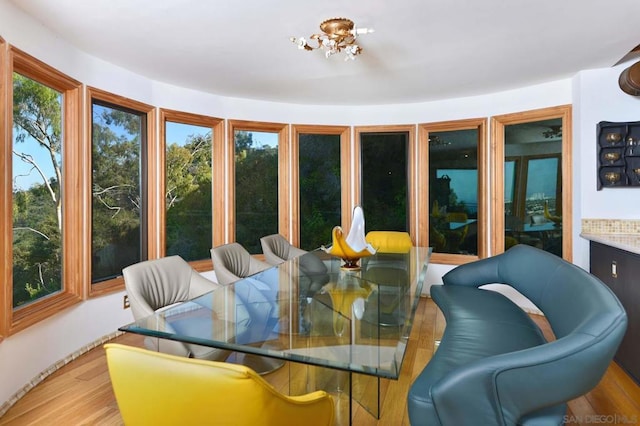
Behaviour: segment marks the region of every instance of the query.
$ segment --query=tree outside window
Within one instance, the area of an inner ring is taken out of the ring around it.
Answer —
[[[13,308],[19,307],[62,290],[62,196],[61,191],[63,175],[62,170],[62,94],[52,88],[14,72],[13,79],[13,241]]]
[[[365,221],[366,231],[374,230],[409,231],[408,192],[409,136],[407,132],[390,133],[361,133],[361,167],[362,205],[365,215]]]
[[[236,241],[252,254],[261,253],[260,237],[278,232],[278,134],[266,132],[253,132],[238,130],[234,134],[235,158],[235,199]]]
[[[212,244],[212,134],[210,128],[166,121],[166,162],[165,166],[166,184],[165,190],[166,220],[166,255],[179,255],[187,261],[199,260],[209,258]]]
[[[331,243],[331,234],[333,227],[341,223],[341,166],[340,161],[341,151],[340,134],[300,134],[298,142],[299,146],[299,200],[300,208],[300,247],[307,250],[312,250]]]
[[[92,105],[92,271],[92,282],[100,282],[121,275],[123,268],[146,258],[142,222],[144,203],[141,168],[143,129],[146,123],[143,114],[130,111],[108,104],[94,101]]]

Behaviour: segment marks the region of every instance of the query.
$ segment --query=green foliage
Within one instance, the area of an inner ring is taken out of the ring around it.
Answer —
[[[32,185],[28,190],[14,189],[12,210],[13,216],[13,306],[17,307],[43,296],[57,292],[62,288],[62,251],[60,214],[61,203],[59,182],[62,176],[60,167],[62,118],[61,95],[57,91],[16,73],[13,74],[13,101],[14,157],[19,161],[25,161],[35,169],[43,170],[35,159],[38,153],[23,151],[21,145],[28,140],[37,141],[39,149],[47,151],[44,156],[50,162],[56,176],[42,176],[42,183]]]
[[[13,296],[14,306],[19,306],[32,299],[34,295],[29,292],[26,283],[34,282],[39,290],[37,294],[41,296],[54,293],[61,289],[61,273],[60,240],[55,223],[50,228],[52,232],[52,238],[48,240],[44,237],[45,233],[36,232],[31,228],[20,228],[14,229],[13,278]],[[41,225],[40,229],[45,229],[47,225]]]
[[[60,93],[35,81],[14,72],[13,79],[13,113],[16,142],[24,142],[27,137],[32,137],[52,152],[61,153],[61,136],[62,118],[61,97]]]
[[[333,227],[341,224],[341,192],[340,169],[340,137],[336,135],[321,135],[308,134],[300,136],[299,153],[299,180],[300,202],[300,247],[309,250],[331,243],[331,231]]]
[[[43,185],[35,185],[27,191],[18,191],[14,195],[13,240],[13,282],[14,306],[18,306],[34,298],[26,287],[26,283],[39,283],[34,286],[40,290],[35,294],[42,296],[61,290],[61,236],[58,225],[55,206]]]
[[[39,284],[34,288],[30,283],[26,283],[25,285],[25,289],[29,295],[30,298],[33,299],[37,298],[39,294],[43,292],[43,287]]]
[[[141,185],[141,138],[142,120],[140,115],[123,111],[113,107],[93,104],[92,176],[92,281],[106,279],[120,274],[123,268],[141,260],[141,220],[143,196]]]
[[[362,205],[365,215],[366,230],[379,230],[408,231],[407,197],[408,179],[407,165],[408,151],[407,135],[403,133],[396,134],[368,134],[362,136],[362,167],[363,171],[362,194]]]
[[[209,258],[212,239],[211,191],[212,187],[212,142],[211,133],[204,135],[193,135],[189,136],[184,146],[173,144],[167,148],[166,161],[166,247],[168,255],[177,254],[187,260],[197,260]]]
[[[235,136],[236,146],[235,180],[236,222],[236,240],[251,253],[261,253],[261,247],[259,241],[260,237],[278,232],[278,151],[276,147],[260,146],[253,141],[252,134],[244,132],[237,132]]]
[[[253,134],[245,131],[236,131],[235,136],[234,142],[235,148],[235,156],[246,156],[246,151],[254,148]]]

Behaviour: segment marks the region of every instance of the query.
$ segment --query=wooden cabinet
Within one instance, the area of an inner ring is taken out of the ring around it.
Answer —
[[[615,359],[618,363],[640,385],[640,255],[592,241],[590,245],[590,271],[599,278],[612,289],[626,310],[628,318],[628,327],[622,342],[616,354]]]

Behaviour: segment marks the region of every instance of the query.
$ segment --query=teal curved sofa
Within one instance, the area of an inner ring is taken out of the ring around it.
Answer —
[[[627,316],[616,296],[599,279],[580,268],[554,255],[530,246],[518,245],[499,255],[456,267],[443,277],[443,285],[431,286],[431,296],[442,311],[447,323],[441,343],[431,360],[413,383],[408,394],[408,411],[411,425],[558,425],[563,423],[566,410],[566,402],[586,393],[596,386],[606,371],[626,330]],[[555,340],[547,341],[539,328],[522,309],[500,293],[478,287],[493,283],[501,283],[513,287],[533,302],[545,315],[555,335]]]

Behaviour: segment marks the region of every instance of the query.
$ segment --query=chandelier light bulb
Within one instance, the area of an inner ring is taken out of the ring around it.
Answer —
[[[366,28],[355,28],[354,31],[355,35],[359,35],[372,33],[376,31],[375,30],[371,28]]]

